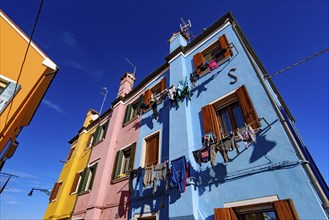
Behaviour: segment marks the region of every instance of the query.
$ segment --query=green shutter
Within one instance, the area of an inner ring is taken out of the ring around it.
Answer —
[[[126,108],[125,117],[124,119],[124,123],[128,122],[131,118],[131,111],[133,107],[130,103]]]
[[[118,162],[119,152],[119,150],[116,154],[114,162],[114,167],[112,173],[112,179],[113,181],[116,177],[116,169]]]
[[[135,155],[136,143],[133,143],[131,146],[130,154],[129,165],[129,171],[133,169],[134,167],[134,161]]]
[[[102,126],[98,126],[96,130],[96,144],[101,138],[100,136],[102,131]]]
[[[101,138],[105,138],[108,127],[109,123],[109,121],[107,121],[102,127],[104,128],[103,137]]]
[[[116,177],[120,174],[120,172],[122,161],[123,155],[123,151],[118,151],[115,159],[115,163],[114,170],[112,178],[113,180],[117,178]]]
[[[91,170],[91,174],[92,172],[91,176],[92,174],[90,181],[88,189],[91,190],[92,188],[93,182],[96,174],[97,164],[97,163],[90,168]]]
[[[90,171],[90,170],[88,167],[84,169],[81,176],[81,179],[78,191],[79,192],[85,191],[86,183],[87,185],[88,178]]]

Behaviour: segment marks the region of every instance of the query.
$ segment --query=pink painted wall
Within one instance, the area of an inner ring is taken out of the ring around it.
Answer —
[[[93,184],[92,190],[88,193],[78,197],[73,215],[73,219],[79,218],[90,219],[128,219],[128,211],[129,209],[128,204],[130,193],[129,195],[128,183],[129,179],[126,178],[119,182],[113,184],[111,178],[115,160],[115,156],[118,150],[120,150],[138,140],[140,118],[138,117],[130,122],[125,126],[122,125],[124,117],[126,106],[138,99],[142,93],[134,95],[134,98],[124,105],[120,101],[114,108],[111,117],[105,140],[93,147],[93,148],[89,162],[97,160],[98,164],[95,178]]]

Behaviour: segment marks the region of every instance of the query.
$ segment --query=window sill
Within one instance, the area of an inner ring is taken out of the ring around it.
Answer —
[[[83,191],[77,194],[80,196],[87,194],[91,191],[89,190],[85,191]]]
[[[87,149],[94,147],[105,140],[105,138],[103,138],[99,140],[94,144],[87,148],[85,148],[85,150],[89,150]]]
[[[128,125],[134,121],[138,118],[138,115],[136,116],[127,122],[123,124],[123,128],[124,127]]]
[[[116,183],[124,181],[124,180],[128,180],[130,176],[128,173],[127,175],[123,177],[119,177],[111,181],[113,183],[111,184],[116,184]]]
[[[231,56],[228,56],[224,58],[217,62],[217,64],[218,68],[211,70],[210,70],[209,66],[206,70],[202,71],[199,75],[199,78],[202,77],[207,74],[212,72],[220,67],[220,66],[231,58]]]

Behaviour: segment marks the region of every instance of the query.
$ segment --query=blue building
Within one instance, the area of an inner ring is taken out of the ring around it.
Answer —
[[[328,219],[329,207],[328,198],[329,190],[294,126],[294,119],[268,75],[231,13],[227,13],[189,43],[188,36],[182,32],[174,33],[169,41],[170,51],[164,64],[144,79],[131,93],[145,88],[143,100],[139,137],[136,147],[134,169],[130,175],[131,193],[129,219],[271,219]]]

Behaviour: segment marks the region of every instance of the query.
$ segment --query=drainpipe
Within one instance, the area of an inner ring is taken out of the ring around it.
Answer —
[[[240,35],[238,30],[236,29],[236,25],[234,21],[233,22],[232,27],[241,43],[245,49],[246,53],[252,64],[266,92],[269,97],[271,102],[274,107],[276,112],[288,135],[293,144],[295,150],[300,160],[305,161],[306,159],[300,148],[285,119],[277,105],[273,96],[271,92],[268,88],[262,75],[258,67],[249,51]],[[329,201],[327,197],[319,183],[312,170],[309,164],[310,163],[304,163],[303,167],[310,179],[311,183],[316,191],[322,203],[322,205],[325,211],[327,216],[329,216]]]

